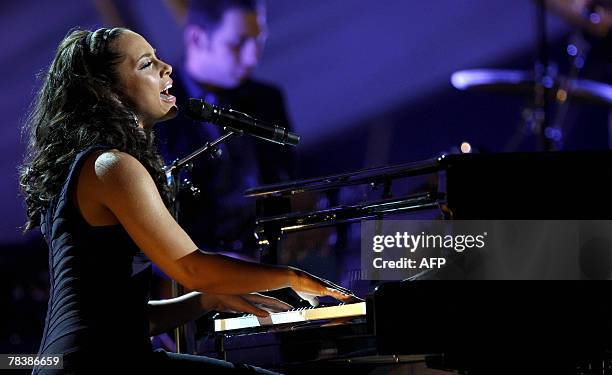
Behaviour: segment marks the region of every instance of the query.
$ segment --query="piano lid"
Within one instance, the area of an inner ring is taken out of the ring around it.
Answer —
[[[509,173],[520,174],[522,169],[532,167],[533,161],[540,163],[542,167],[552,166],[556,167],[565,166],[569,163],[593,169],[598,169],[612,158],[612,153],[608,150],[595,150],[593,151],[534,152],[504,153],[480,154],[450,154],[420,161],[365,169],[358,171],[300,180],[277,184],[266,185],[252,188],[245,191],[244,196],[255,198],[263,198],[275,196],[287,196],[309,191],[323,190],[368,183],[379,183],[398,178],[425,174],[438,171],[447,170],[455,166],[467,166],[478,169],[482,172],[513,166]]]
[[[246,190],[244,196],[254,198],[265,198],[275,196],[286,196],[293,195],[304,192],[313,191],[325,190],[368,183],[383,183],[386,181],[398,178],[424,174],[441,170],[442,168],[441,162],[444,157],[429,159],[423,161],[413,162],[389,166],[370,168],[358,171],[314,178],[299,180],[278,184],[266,185]]]

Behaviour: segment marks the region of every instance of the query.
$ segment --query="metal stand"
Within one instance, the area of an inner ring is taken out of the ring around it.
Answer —
[[[180,205],[178,199],[178,195],[181,189],[180,174],[182,170],[191,166],[194,159],[202,155],[208,155],[213,158],[219,157],[221,153],[217,146],[236,133],[230,131],[212,142],[207,142],[204,146],[185,157],[174,161],[170,167],[166,168],[165,172],[171,188],[172,198],[172,213],[176,221],[179,222]],[[174,332],[177,353],[185,353],[194,354],[196,349],[195,346],[195,329],[193,321],[181,326],[177,327]],[[184,288],[174,280],[172,280],[172,297],[175,298],[184,294]],[[193,192],[198,190],[192,187]]]
[[[549,124],[550,110],[550,105],[549,94],[555,83],[555,79],[549,63],[547,40],[546,15],[546,8],[544,0],[538,0],[536,7],[537,47],[537,59],[534,67],[535,81],[535,85],[534,89],[535,93],[534,101],[535,129],[540,138],[540,147],[544,150],[549,151],[553,150],[553,143],[550,134]]]
[[[535,106],[534,110],[535,128],[540,138],[541,148],[546,151],[555,151],[563,148],[564,132],[563,122],[567,113],[573,89],[572,85],[584,65],[590,46],[584,38],[580,29],[570,37],[567,47],[567,53],[570,59],[569,73],[563,79],[558,79],[556,66],[550,63],[548,52],[546,21],[546,9],[544,0],[537,0],[537,58],[535,66]],[[554,101],[556,108],[553,118],[551,108],[551,93],[554,89]],[[593,12],[594,3],[586,11],[586,18]]]

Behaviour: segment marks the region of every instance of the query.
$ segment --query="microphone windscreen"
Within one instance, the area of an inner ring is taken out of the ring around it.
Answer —
[[[292,133],[288,132],[290,133],[287,133],[287,138],[285,142],[285,144],[293,146],[295,146],[299,143],[300,137],[299,135]]]
[[[186,115],[191,118],[195,120],[204,121],[209,121],[213,114],[213,105],[210,104],[200,99],[190,98],[187,103],[186,108]]]

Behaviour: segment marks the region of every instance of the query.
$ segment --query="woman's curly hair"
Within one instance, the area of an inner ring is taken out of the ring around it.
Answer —
[[[95,31],[77,30],[71,31],[62,41],[48,70],[42,77],[43,81],[26,119],[23,129],[28,140],[26,155],[19,172],[20,188],[25,197],[27,213],[26,231],[40,225],[41,215],[59,193],[67,177],[69,167],[78,153],[91,146],[98,145],[128,153],[140,161],[152,176],[166,205],[170,204],[170,195],[162,168],[163,162],[154,145],[152,132],[138,127],[135,113],[130,107],[129,102],[122,97],[118,88],[119,79],[115,67],[124,57],[112,49],[112,43],[117,37],[128,30],[123,28],[103,28]]]

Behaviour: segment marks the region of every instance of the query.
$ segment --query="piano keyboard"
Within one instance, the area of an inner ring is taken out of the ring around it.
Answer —
[[[300,322],[320,320],[349,317],[364,316],[366,313],[366,302],[357,302],[359,303],[346,304],[334,306],[303,308],[277,313],[271,313],[267,318],[261,318],[251,314],[240,317],[224,319],[218,319],[214,321],[214,332],[220,332],[239,329],[244,329],[257,327]]]

